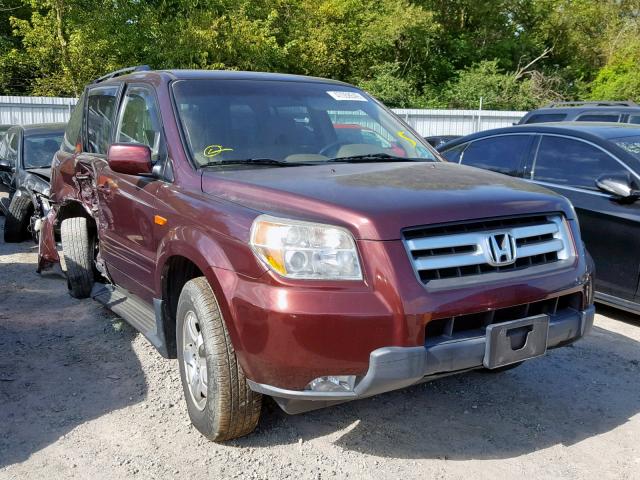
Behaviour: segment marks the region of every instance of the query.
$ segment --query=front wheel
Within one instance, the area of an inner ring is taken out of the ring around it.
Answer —
[[[189,415],[192,423],[202,434],[211,440],[219,442],[240,437],[251,433],[257,425],[261,411],[262,396],[249,388],[246,378],[238,361],[214,294],[205,277],[198,277],[187,282],[183,288],[178,301],[176,330],[180,373]]]

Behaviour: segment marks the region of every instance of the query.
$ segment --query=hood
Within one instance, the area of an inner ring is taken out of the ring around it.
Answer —
[[[51,168],[49,167],[46,167],[42,168],[31,168],[27,170],[25,170],[29,173],[37,175],[47,180],[48,181],[50,181],[51,175]]]
[[[237,203],[260,212],[273,215],[340,225],[349,228],[358,239],[384,240],[400,239],[402,228],[416,226],[493,217],[560,211],[571,218],[572,210],[567,200],[552,192],[525,181],[483,170],[449,163],[413,163],[333,164],[279,168],[256,168],[225,171],[203,171],[202,188],[205,193]]]

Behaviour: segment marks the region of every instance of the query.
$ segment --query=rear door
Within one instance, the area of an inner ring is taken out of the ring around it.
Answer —
[[[639,203],[623,203],[597,189],[594,181],[603,174],[620,175],[634,174],[613,156],[597,145],[590,142],[558,135],[541,135],[530,170],[530,178],[541,185],[552,189],[566,197],[573,203],[579,218],[583,239],[596,264],[596,291],[633,301],[637,290],[640,271],[640,242],[636,240],[640,231],[639,216]]]
[[[104,140],[94,133],[93,149],[100,162],[96,183],[101,214],[105,217],[101,232],[101,246],[103,257],[115,282],[151,303],[154,295],[153,288],[157,244],[154,232],[154,215],[157,189],[163,184],[157,177],[123,174],[111,170],[106,160],[106,154],[111,143],[148,145],[151,150],[154,164],[165,160],[166,151],[156,99],[152,90],[144,85],[129,85],[124,92],[118,114],[115,107],[102,110],[103,100],[96,98],[89,92],[88,104],[89,114],[87,125],[89,143],[92,144],[92,131],[99,132],[104,128]],[[105,93],[98,91],[98,96]],[[95,123],[94,129],[89,127]]]

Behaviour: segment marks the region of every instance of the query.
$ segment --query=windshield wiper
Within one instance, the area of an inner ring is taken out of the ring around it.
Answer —
[[[327,162],[337,163],[341,162],[348,163],[360,163],[391,162],[404,162],[427,161],[432,161],[431,159],[425,158],[415,158],[401,157],[383,153],[378,153],[376,154],[368,154],[351,156],[339,157],[327,160]]]
[[[248,158],[246,159],[230,159],[210,162],[200,166],[203,167],[211,167],[225,165],[242,165],[251,164],[255,165],[278,166],[286,167],[291,166],[313,165],[311,163],[299,162],[293,162],[268,158]]]

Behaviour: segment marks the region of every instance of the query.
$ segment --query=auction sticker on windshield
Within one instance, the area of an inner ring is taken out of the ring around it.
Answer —
[[[368,100],[358,92],[342,91],[326,91],[330,96],[336,100],[341,101],[362,101],[366,102]]]

